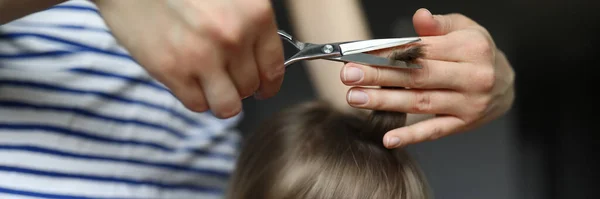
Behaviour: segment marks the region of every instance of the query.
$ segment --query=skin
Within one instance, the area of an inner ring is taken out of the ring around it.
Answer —
[[[241,112],[241,99],[254,95],[260,99],[270,98],[277,93],[281,85],[284,71],[282,43],[276,32],[276,24],[269,0],[196,1],[192,0],[137,1],[95,0],[101,13],[117,39],[150,74],[170,88],[186,107],[193,111],[202,112],[210,109],[218,118],[229,118]],[[473,129],[499,117],[509,110],[514,100],[514,71],[502,51],[496,48],[493,39],[486,29],[471,19],[460,14],[432,15],[427,9],[420,9],[414,14],[413,24],[425,47],[425,57],[417,60],[424,68],[420,70],[398,70],[317,60],[308,62],[310,73],[320,97],[333,103],[339,108],[345,110],[375,110],[396,111],[409,113],[409,125],[389,131],[382,140],[389,149],[439,138]],[[315,43],[369,39],[368,27],[358,1],[354,0],[289,0],[289,5],[297,36],[302,40]],[[33,12],[39,11],[62,1],[42,1],[26,0],[22,1],[0,0],[0,23],[5,23]],[[412,88],[407,90],[390,90],[377,88],[380,86],[395,86]],[[376,54],[384,56],[391,53],[383,51]],[[340,73],[339,78],[332,78],[334,73]]]
[[[365,15],[362,11],[359,1],[355,0],[287,0],[286,2],[290,15],[290,20],[295,30],[293,35],[300,40],[313,43],[320,43],[337,42],[370,39],[372,36],[368,30],[368,26]],[[345,111],[355,112],[363,109],[354,108],[347,103],[346,98],[346,94],[350,86],[345,85],[335,74],[339,74],[343,66],[342,63],[323,60],[312,60],[303,62],[306,66],[312,82],[319,97],[329,102],[339,109]],[[363,112],[368,115],[368,110]],[[290,66],[293,67],[302,67],[300,66]]]
[[[407,126],[388,131],[382,141],[387,148],[394,148],[437,139],[476,128],[503,115],[511,108],[514,100],[514,81],[515,75],[511,65],[503,53],[496,47],[493,39],[487,30],[468,17],[455,13],[440,15],[433,15],[426,9],[419,9],[413,16],[413,25],[424,46],[425,57],[416,61],[425,68],[418,70],[402,70],[367,66],[350,63],[346,64],[319,60],[306,62],[320,97],[334,103],[338,108],[350,111],[355,109],[409,112]],[[319,0],[307,0],[299,1],[289,0],[289,4],[297,35],[301,40],[320,43],[342,41],[369,39],[370,36],[358,1],[338,0],[323,1]],[[398,90],[380,89],[379,86],[404,87],[412,88],[407,90]],[[388,56],[392,50],[373,53],[382,56]],[[330,78],[333,71],[340,74],[339,79]],[[336,12],[332,13],[330,8],[336,8]]]
[[[514,71],[502,51],[496,48],[492,38],[486,29],[462,14],[432,15],[427,9],[420,9],[415,14],[413,18],[415,29],[423,41],[425,56],[416,61],[424,67],[422,70],[397,70],[385,68],[379,68],[354,64],[346,64],[342,70],[341,78],[344,83],[354,87],[349,90],[347,98],[350,105],[354,107],[376,110],[398,111],[416,114],[431,114],[436,116],[415,123],[411,125],[389,131],[384,138],[384,144],[389,148],[395,148],[425,141],[435,140],[448,135],[473,129],[499,117],[509,110],[514,100]],[[404,90],[394,90],[363,88],[359,87],[372,85],[408,87],[412,89]],[[364,75],[360,78],[355,79],[343,78],[351,75],[344,74],[344,70],[362,71]]]
[[[270,0],[210,0],[206,1],[184,0],[144,1],[130,1],[96,0],[96,4],[116,38],[151,75],[166,85],[185,106],[192,111],[203,112],[210,109],[218,118],[227,118],[237,115],[241,110],[241,100],[254,94],[259,98],[268,98],[273,96],[279,91],[285,70],[282,42],[276,32],[276,24]]]
[[[270,0],[215,0],[201,1],[191,0],[133,1],[93,0],[116,39],[128,50],[135,60],[155,78],[167,86],[182,103],[189,109],[196,112],[212,111],[216,117],[223,119],[235,116],[242,110],[241,100],[253,95],[259,99],[270,98],[278,92],[282,83],[285,70],[283,64],[284,60],[282,43],[276,31],[277,29]],[[49,0],[45,1],[27,0],[18,1],[8,0],[0,0],[0,25],[65,1],[63,0]]]

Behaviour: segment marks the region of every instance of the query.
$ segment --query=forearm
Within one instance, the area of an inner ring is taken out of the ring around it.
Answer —
[[[298,38],[307,42],[319,43],[356,40],[368,39],[371,37],[367,23],[359,1],[355,0],[288,0],[287,3],[290,13],[291,21],[295,28],[294,35]],[[339,62],[335,62],[323,60],[316,60],[306,62],[313,84],[320,98],[333,104],[338,108],[345,110],[355,109],[346,104],[346,95],[349,88],[341,82],[339,74],[343,64]]]
[[[48,8],[55,5],[63,2],[67,0],[0,0],[0,25],[7,23],[14,20],[25,16]]]

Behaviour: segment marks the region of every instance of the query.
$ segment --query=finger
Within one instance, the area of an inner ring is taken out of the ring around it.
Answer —
[[[451,32],[479,25],[474,21],[467,17],[461,14],[455,13],[448,14],[444,15],[434,15],[427,9],[422,8],[417,10],[413,16],[413,21],[414,27],[417,33],[421,36],[434,36],[445,35]]]
[[[343,83],[350,86],[380,86],[403,87],[419,89],[446,89],[461,90],[469,87],[470,80],[467,78],[473,69],[467,65],[454,62],[450,62],[424,59],[419,59],[418,63],[423,67],[420,69],[399,69],[383,67],[375,67],[362,65],[354,63],[349,63],[344,66],[340,73],[341,78]]]
[[[488,39],[479,31],[470,29],[449,33],[448,35],[438,36],[420,37],[421,41],[413,44],[369,52],[371,54],[378,56],[392,58],[391,54],[401,54],[409,48],[421,48],[422,53],[421,58],[426,59],[454,62],[465,62],[478,54],[473,52],[473,50],[479,50],[485,47],[482,43],[488,42]]]
[[[235,85],[234,84],[229,77],[224,67],[216,69],[205,75],[201,75],[200,81],[202,85],[205,92],[206,98],[210,107],[211,111],[215,114],[216,117],[223,119],[232,117],[236,115],[241,112],[241,103],[240,98],[236,91]]]
[[[175,88],[171,90],[176,97],[182,102],[184,106],[190,110],[197,112],[203,112],[208,110],[209,106],[206,99],[202,89],[198,83],[196,78],[190,77],[185,81],[185,85],[180,87],[172,87]],[[177,80],[180,81],[182,80]]]
[[[242,100],[254,94],[255,91],[259,88],[260,82],[258,74],[257,66],[256,61],[254,57],[254,51],[253,44],[247,41],[245,43],[239,51],[241,51],[244,53],[234,53],[235,57],[231,57],[231,64],[228,65],[228,72],[233,80],[236,87],[239,95]]]
[[[149,63],[156,64],[156,67],[152,67],[147,70],[150,75],[166,86],[175,97],[188,109],[195,112],[204,112],[209,108],[202,90],[201,86],[198,84],[196,75],[193,67],[189,67],[189,61],[184,57],[196,57],[194,56],[186,56],[186,53],[190,53],[188,46],[180,46],[178,49],[171,46],[166,46],[164,50],[173,52],[178,51],[181,53],[165,53],[154,56],[155,60]]]
[[[157,77],[157,80],[164,84],[176,97],[186,108],[192,111],[197,112],[203,112],[208,110],[209,108],[202,90],[200,86],[197,81],[196,77],[191,75],[193,73],[187,73],[187,75],[182,71],[177,75],[164,75],[165,70],[158,74],[153,74],[154,77]]]
[[[283,79],[285,70],[283,48],[281,40],[277,33],[277,27],[275,19],[273,17],[272,12],[269,12],[269,16],[264,16],[265,18],[263,23],[265,23],[259,36],[256,44],[254,50],[259,73],[260,82],[260,86],[256,94],[256,98],[261,99],[266,99],[275,95],[280,89]]]
[[[496,48],[495,44],[489,34],[484,31],[477,29],[463,29],[465,30],[456,31],[444,36],[422,37],[420,43],[423,47],[424,54],[423,58],[428,59],[457,62],[472,62],[481,61],[486,63],[490,61],[491,57]]]
[[[356,108],[387,111],[393,111],[417,114],[440,114],[463,115],[464,109],[460,104],[465,104],[466,99],[461,93],[445,90],[426,90],[404,89],[402,90],[392,89],[364,88],[356,87],[350,89],[347,94],[347,100],[349,105]]]
[[[435,140],[459,131],[462,127],[466,125],[464,121],[458,118],[450,116],[439,116],[437,117],[419,122],[412,125],[392,130],[386,133],[383,139],[384,145],[388,148],[397,148],[408,145],[422,142],[427,141]]]
[[[420,44],[424,44],[426,53],[426,58],[440,60],[461,62],[476,59],[485,59],[482,61],[489,61],[488,58],[495,48],[495,44],[488,31],[477,23],[469,18],[461,14],[455,13],[443,15],[432,15],[427,9],[419,9],[413,17],[413,21],[415,28],[419,35],[430,37],[422,37]]]
[[[209,107],[216,117],[221,118],[228,118],[237,115],[241,110],[241,101],[235,86],[226,70],[224,58],[222,51],[217,50],[217,45],[212,45],[211,41],[205,41],[204,43],[198,45],[209,45],[207,49],[214,49],[212,50],[207,50],[202,53],[196,53],[198,62],[195,64],[202,63],[205,67],[196,70],[196,74],[198,74],[198,80],[201,85],[207,100]]]
[[[422,45],[424,53],[423,59],[438,60],[442,61],[455,62],[462,62],[466,60],[464,55],[467,54],[462,48],[464,44],[468,42],[468,38],[464,35],[455,33],[453,35],[452,33],[446,36],[440,36],[422,37],[419,43]]]

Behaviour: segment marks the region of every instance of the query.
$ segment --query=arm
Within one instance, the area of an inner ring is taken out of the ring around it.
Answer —
[[[7,23],[11,21],[25,16],[48,8],[57,4],[64,2],[66,0],[0,0],[0,25]]]
[[[289,8],[291,15],[291,21],[296,31],[294,32],[297,38],[314,43],[369,39],[371,35],[359,1],[355,0],[290,0],[286,2]],[[345,85],[340,81],[339,75],[344,64],[325,60],[315,60],[306,62],[311,79],[319,97],[331,103],[342,110],[351,110],[355,109],[348,105],[346,98],[347,91],[350,87]]]

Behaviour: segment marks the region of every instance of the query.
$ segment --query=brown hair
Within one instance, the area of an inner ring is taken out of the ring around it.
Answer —
[[[406,119],[406,113],[375,111],[367,118],[352,114],[338,111],[325,102],[316,101],[297,105],[277,113],[263,124],[255,133],[249,135],[243,144],[241,153],[227,195],[228,199],[363,199],[371,198],[382,199],[424,199],[429,198],[426,181],[417,165],[404,149],[386,149],[382,143],[383,135],[388,131],[403,126]]]

